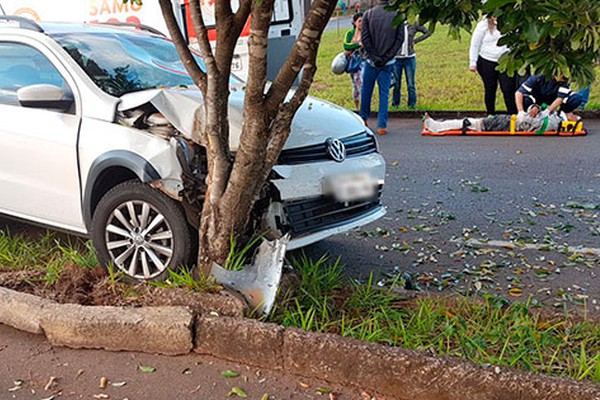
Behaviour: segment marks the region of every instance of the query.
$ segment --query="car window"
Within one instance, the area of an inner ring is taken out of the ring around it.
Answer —
[[[69,96],[71,92],[68,86],[58,71],[50,61],[38,50],[30,46],[19,43],[0,43],[0,104],[6,104],[20,106],[17,97],[17,90],[25,86],[37,84],[51,84],[62,88]]]
[[[195,86],[182,63],[173,43],[165,38],[130,32],[122,32],[91,32],[59,33],[51,35],[80,66],[101,90],[113,96],[119,97],[127,93],[159,87]],[[204,64],[200,57],[195,58],[203,70]],[[236,78],[232,77],[232,83],[240,83]]]

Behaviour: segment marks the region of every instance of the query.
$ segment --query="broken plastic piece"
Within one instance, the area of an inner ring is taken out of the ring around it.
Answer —
[[[211,273],[219,283],[242,294],[252,308],[263,314],[268,314],[273,307],[281,279],[285,254],[289,240],[289,234],[282,238],[272,241],[263,240],[259,248],[253,264],[246,266],[242,271],[234,271],[225,269],[214,263]]]

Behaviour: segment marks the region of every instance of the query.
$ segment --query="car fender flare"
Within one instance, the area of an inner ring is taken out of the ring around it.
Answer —
[[[117,167],[122,167],[127,169],[137,176],[141,182],[147,183],[161,178],[159,174],[153,166],[145,159],[141,156],[130,151],[122,150],[115,150],[104,153],[96,158],[89,169],[82,201],[82,214],[88,233],[90,230],[93,213],[92,212],[93,190],[98,179],[104,171],[110,168]]]

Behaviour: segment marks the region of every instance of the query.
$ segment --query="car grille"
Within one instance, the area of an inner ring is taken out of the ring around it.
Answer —
[[[284,208],[291,231],[294,236],[305,233],[313,233],[325,229],[345,224],[364,215],[377,208],[381,205],[380,199],[382,191],[382,187],[380,187],[376,195],[369,199],[346,203],[339,202],[331,196],[323,196],[290,202],[284,202]]]
[[[325,142],[320,144],[290,149],[282,151],[279,158],[279,165],[299,164],[315,162],[329,161],[333,159],[329,154],[327,150],[327,143]],[[360,156],[377,152],[377,145],[375,137],[365,131],[359,134],[340,139],[346,148],[346,158]]]

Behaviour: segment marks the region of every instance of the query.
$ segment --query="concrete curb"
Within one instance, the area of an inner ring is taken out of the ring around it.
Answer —
[[[44,333],[52,344],[80,348],[98,348],[174,355],[194,352],[245,364],[307,377],[313,377],[344,385],[350,385],[378,392],[386,396],[417,400],[567,400],[600,400],[600,387],[591,383],[520,372],[506,368],[488,368],[455,358],[430,356],[425,353],[344,338],[336,335],[311,333],[292,328],[233,317],[194,316],[188,308],[172,306],[135,308],[119,307],[94,307],[56,303],[0,287],[0,323],[33,333]]]

